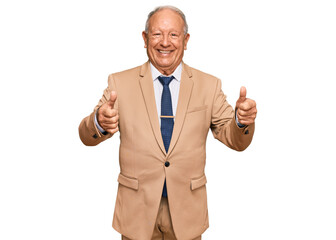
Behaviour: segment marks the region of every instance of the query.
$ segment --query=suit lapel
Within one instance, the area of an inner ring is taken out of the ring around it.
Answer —
[[[153,81],[150,69],[149,62],[148,62],[141,66],[140,74],[140,78],[141,77],[139,81],[145,103],[147,109],[147,113],[149,117],[153,133],[159,146],[164,154],[168,156],[172,151],[176,143],[181,132],[187,110],[192,91],[193,85],[192,75],[190,70],[188,66],[183,63],[183,66],[181,79],[177,109],[174,123],[174,127],[168,153],[166,153],[162,138],[156,105],[154,92]]]
[[[168,151],[167,155],[171,155],[170,154],[175,146],[183,126],[184,121],[192,91],[193,85],[192,75],[190,70],[188,66],[187,65],[183,63],[183,66],[181,80],[179,94],[178,102],[175,119],[173,133],[172,132],[172,137]]]
[[[166,155],[166,151],[163,142],[159,123],[154,92],[153,82],[152,75],[150,69],[149,62],[148,62],[141,66],[140,77],[141,77],[139,81],[143,96],[147,110],[147,111],[150,121],[153,133],[159,146],[164,154]]]

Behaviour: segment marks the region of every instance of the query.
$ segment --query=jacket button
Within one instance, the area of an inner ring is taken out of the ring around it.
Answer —
[[[165,162],[165,167],[169,167],[170,166],[170,162],[168,161]]]

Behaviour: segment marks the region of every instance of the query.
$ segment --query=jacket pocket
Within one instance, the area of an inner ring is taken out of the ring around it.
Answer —
[[[120,173],[118,177],[118,182],[122,185],[135,190],[138,190],[138,179],[132,178],[127,177],[123,175]]]
[[[207,180],[205,175],[202,176],[202,177],[195,179],[191,179],[191,190],[194,190],[199,188],[203,186],[207,183]]]
[[[190,113],[199,111],[206,110],[207,109],[207,105],[202,105],[204,106],[192,107],[192,108],[187,110],[187,113]]]

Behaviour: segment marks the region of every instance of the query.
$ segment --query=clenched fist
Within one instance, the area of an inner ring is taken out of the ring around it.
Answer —
[[[246,89],[245,87],[241,87],[240,92],[240,96],[236,103],[237,114],[238,122],[245,125],[249,125],[254,123],[257,113],[256,103],[254,100],[247,98],[246,97]]]
[[[116,133],[119,129],[118,127],[119,121],[118,123],[119,117],[118,112],[114,107],[115,102],[117,98],[117,95],[115,91],[110,92],[110,97],[109,101],[105,102],[98,110],[97,115],[98,124],[107,132],[111,133],[112,134]]]

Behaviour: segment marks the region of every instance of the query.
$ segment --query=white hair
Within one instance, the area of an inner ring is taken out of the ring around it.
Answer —
[[[184,22],[184,34],[187,34],[188,32],[188,27],[185,15],[184,14],[181,10],[173,6],[167,5],[165,6],[161,6],[157,7],[152,11],[149,13],[147,18],[145,28],[145,32],[148,33],[149,23],[150,18],[157,12],[161,10],[168,9],[172,10],[180,15]]]

